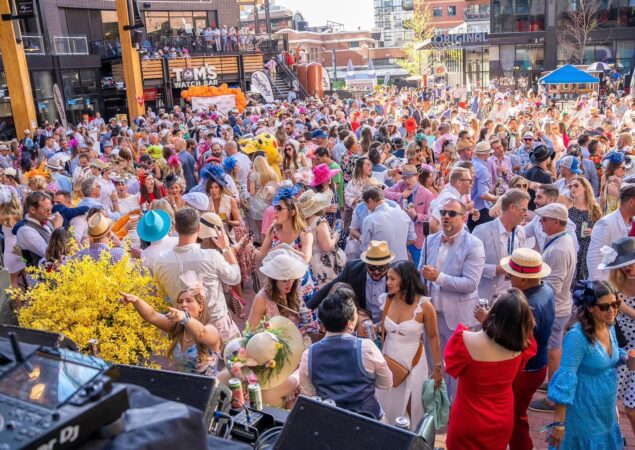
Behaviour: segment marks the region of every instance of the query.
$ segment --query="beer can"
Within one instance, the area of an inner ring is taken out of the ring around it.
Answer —
[[[89,339],[88,344],[91,355],[99,357],[100,353],[100,344],[98,339]]]
[[[231,391],[232,392],[231,405],[232,408],[242,408],[244,404],[244,395],[241,380],[237,378],[233,378],[229,380],[228,384]]]
[[[301,306],[299,310],[301,325],[308,325],[312,320],[312,314],[310,309],[305,306]]]
[[[585,238],[586,237],[585,233],[588,227],[588,223],[586,222],[582,222],[580,232],[580,236],[581,238]]]
[[[410,421],[408,417],[406,416],[400,416],[395,419],[395,427],[405,430],[409,430],[410,428]]]
[[[249,399],[251,408],[258,411],[262,410],[263,408],[262,394],[260,385],[258,383],[248,384]]]
[[[374,341],[376,337],[374,327],[372,320],[368,319],[362,323],[364,329],[366,333],[366,337]]]
[[[330,399],[327,399],[323,400],[323,403],[333,407],[336,407],[336,402],[334,400]]]
[[[478,302],[480,307],[484,308],[485,309],[489,309],[489,303],[488,299],[484,298],[479,298]]]

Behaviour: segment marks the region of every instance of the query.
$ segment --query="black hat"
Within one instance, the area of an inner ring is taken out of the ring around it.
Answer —
[[[391,140],[392,145],[394,149],[400,149],[404,147],[405,146],[405,142],[403,138],[399,137],[393,137]]]
[[[555,154],[552,150],[545,145],[541,143],[537,144],[539,145],[534,146],[533,150],[529,156],[530,161],[534,164],[538,164],[550,158],[554,158]]]
[[[635,238],[631,237],[622,237],[613,242],[610,247],[604,245],[600,250],[603,256],[602,261],[597,268],[600,270],[608,270],[620,268],[635,263]]]

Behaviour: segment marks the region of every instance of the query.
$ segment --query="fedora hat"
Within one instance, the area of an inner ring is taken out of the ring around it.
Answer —
[[[390,263],[395,257],[394,253],[390,251],[387,241],[379,241],[371,240],[366,251],[360,254],[360,259],[368,264],[373,265],[384,265]]]
[[[219,231],[223,229],[223,223],[221,218],[216,213],[208,212],[200,216],[199,220],[201,225],[199,232],[198,237],[202,239],[211,238],[215,238],[219,236]]]
[[[404,177],[408,177],[412,176],[419,175],[419,173],[415,165],[407,164],[402,167],[401,172],[401,176]]]
[[[301,278],[306,274],[308,265],[300,256],[292,252],[288,245],[279,245],[273,250],[269,252],[263,260],[260,270],[262,273],[272,279],[281,281],[288,280],[296,280]]]
[[[331,203],[331,199],[312,190],[308,190],[301,194],[298,200],[300,210],[302,215],[306,219],[312,216],[328,207]]]
[[[171,220],[167,212],[160,210],[150,210],[142,216],[137,225],[137,232],[141,240],[148,242],[155,242],[160,240],[168,234],[171,227]]]
[[[551,272],[551,268],[545,263],[542,260],[541,254],[532,249],[526,248],[518,248],[513,251],[512,255],[502,258],[500,262],[501,267],[509,274],[521,278],[531,278],[531,279],[547,277]]]
[[[298,367],[303,353],[306,348],[301,334],[296,325],[286,317],[275,316],[268,320],[261,322],[254,332],[243,337],[228,342],[225,347],[223,355],[231,374],[239,377],[243,370],[254,372],[262,389],[272,389],[283,383]],[[286,346],[286,357],[276,365],[268,366],[271,362],[276,360],[280,350]]]
[[[88,219],[88,236],[94,239],[98,239],[103,237],[109,233],[113,225],[113,221],[103,215],[99,212],[92,214]]]
[[[491,145],[488,141],[481,141],[476,144],[476,148],[475,151],[477,154],[489,154],[492,152]]]
[[[334,177],[341,172],[341,169],[330,169],[327,164],[323,163],[316,166],[313,170],[313,181],[311,182],[311,186],[318,186],[324,183],[330,181]]]
[[[457,152],[475,147],[475,146],[474,142],[470,139],[466,139],[464,138],[459,141],[457,145]]]
[[[90,162],[89,166],[92,167],[96,168],[101,172],[105,171],[110,169],[110,164],[108,164],[99,159],[95,158]]]
[[[62,170],[64,169],[60,160],[58,159],[51,159],[46,162],[45,167],[52,170]]]
[[[534,146],[533,151],[529,155],[529,159],[533,164],[537,164],[546,160],[550,158],[553,158],[554,154],[553,150],[552,150],[542,143],[538,143],[538,144]]]
[[[600,270],[608,270],[620,268],[627,266],[635,262],[635,238],[631,237],[622,237],[613,242],[610,247],[608,246],[603,246],[600,250],[602,254],[602,262],[596,267]]]

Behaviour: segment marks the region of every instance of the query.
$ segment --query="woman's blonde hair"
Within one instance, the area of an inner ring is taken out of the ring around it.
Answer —
[[[178,322],[169,333],[171,341],[168,351],[168,358],[173,361],[173,350],[180,341],[185,331],[185,327]],[[197,303],[203,307],[200,318],[198,320],[201,324],[206,325],[211,323],[211,317],[206,300],[202,296],[200,292],[197,292],[194,297]],[[207,346],[198,342],[196,345],[199,362],[203,363],[207,361],[208,355],[207,350]],[[182,295],[191,291],[189,288],[180,292],[177,298],[177,302]]]
[[[263,156],[257,156],[253,162],[253,169],[258,175],[261,186],[265,185],[269,182],[278,182],[280,181],[277,174],[271,167]]]
[[[528,189],[529,182],[527,179],[520,175],[515,175],[510,179],[509,183],[509,187],[512,188],[516,188],[516,185],[523,182],[527,185],[527,188],[518,188],[520,189],[524,189],[526,192]]]
[[[14,226],[22,217],[22,209],[19,201],[16,195],[11,191],[11,199],[7,202],[0,204],[0,216],[3,226],[10,227]]]
[[[287,207],[289,215],[289,219],[291,222],[292,230],[297,233],[299,233],[306,230],[307,224],[302,215],[299,206],[298,201],[294,198],[284,198],[280,199],[280,203],[282,203]]]
[[[592,223],[595,223],[602,218],[602,211],[597,201],[592,187],[589,181],[585,177],[581,176],[574,176],[571,182],[576,181],[580,183],[584,188],[586,203],[587,208],[589,212],[589,216]]]
[[[162,199],[157,199],[150,203],[149,210],[162,210],[166,212],[169,216],[172,224],[172,229],[174,228],[175,218],[175,214],[174,210],[172,206],[166,198],[160,198]]]

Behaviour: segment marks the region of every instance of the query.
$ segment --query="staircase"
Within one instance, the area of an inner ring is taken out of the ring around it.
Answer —
[[[274,95],[276,99],[281,100],[286,100],[289,90],[290,92],[290,87],[285,78],[284,78],[278,74],[275,81],[274,86]]]

